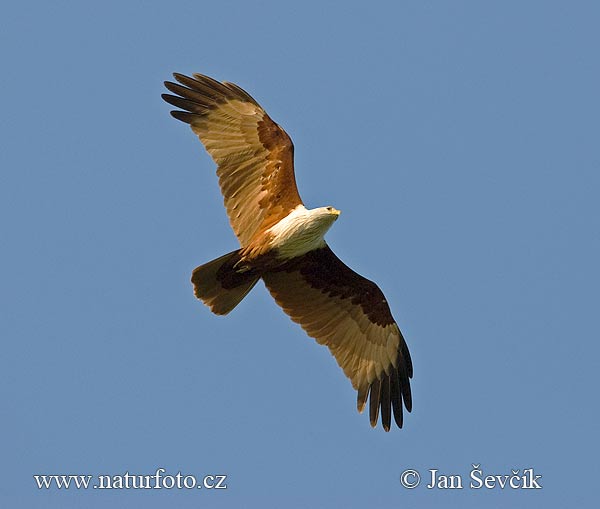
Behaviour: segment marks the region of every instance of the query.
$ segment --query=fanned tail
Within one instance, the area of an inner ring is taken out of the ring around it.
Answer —
[[[240,260],[240,251],[237,250],[220,257],[194,269],[191,280],[196,297],[209,307],[213,313],[220,315],[227,314],[238,305],[245,296],[254,286],[260,277],[255,271],[243,269],[235,266]]]

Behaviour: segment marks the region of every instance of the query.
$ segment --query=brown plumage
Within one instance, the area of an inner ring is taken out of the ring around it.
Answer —
[[[380,407],[384,429],[389,430],[392,405],[396,424],[402,428],[402,398],[409,412],[412,407],[412,401],[409,380],[412,376],[412,364],[406,343],[391,314],[384,296],[378,286],[349,269],[327,246],[288,261],[277,268],[262,275],[265,284],[276,301],[291,318],[319,343],[327,346],[358,393],[357,407],[359,412],[363,411],[370,391],[371,396],[370,421],[375,427]],[[384,388],[380,393],[380,381]]]
[[[348,268],[325,243],[323,236],[340,214],[330,206],[307,210],[303,205],[296,186],[293,163],[293,144],[286,132],[275,123],[249,94],[236,85],[197,74],[192,78],[175,73],[177,83],[165,82],[167,89],[177,95],[163,94],[164,100],[185,111],[171,111],[173,117],[190,124],[217,165],[217,172],[231,226],[238,237],[241,248],[195,269],[192,276],[195,294],[217,314],[228,314],[261,278],[276,301],[291,318],[319,343],[327,346],[358,393],[356,406],[361,413],[369,400],[370,425],[376,426],[380,412],[383,429],[390,430],[392,413],[399,428],[403,423],[402,402],[410,413],[412,406],[410,382],[413,372],[409,351],[382,292],[375,284]]]
[[[180,97],[163,94],[164,101],[188,111],[172,111],[174,117],[190,124],[218,166],[217,173],[230,223],[242,246],[246,246],[256,233],[264,230],[286,216],[298,205],[302,203],[296,187],[293,162],[293,145],[290,138],[245,91],[231,83],[220,83],[206,76],[195,74],[195,79],[174,73],[175,79],[185,86],[165,81],[166,88]]]

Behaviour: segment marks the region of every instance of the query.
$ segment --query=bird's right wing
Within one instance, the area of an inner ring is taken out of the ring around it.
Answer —
[[[414,372],[407,345],[393,317],[383,294],[376,284],[359,275],[344,264],[327,246],[290,260],[276,270],[262,275],[266,285],[276,301],[291,318],[319,343],[327,346],[358,393],[357,405],[359,412],[363,411],[370,393],[370,421],[372,426],[376,426],[380,408],[384,430],[389,431],[392,409],[397,426],[403,427],[402,400],[408,412],[413,407],[409,380]]]
[[[179,83],[165,82],[167,89],[177,95],[163,94],[163,100],[185,111],[171,111],[174,117],[189,124],[218,166],[217,173],[230,223],[241,244],[244,248],[257,232],[264,231],[288,215],[290,211],[302,203],[296,186],[293,162],[293,144],[286,132],[270,118],[257,102],[246,92],[233,83],[221,83],[207,76],[196,74],[191,78],[177,73],[173,75]]]

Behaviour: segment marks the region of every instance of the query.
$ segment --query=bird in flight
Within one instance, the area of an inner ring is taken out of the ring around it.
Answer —
[[[410,413],[412,406],[410,383],[413,371],[409,350],[382,292],[377,285],[353,271],[338,258],[324,240],[324,236],[341,212],[330,206],[307,209],[300,198],[295,180],[292,141],[288,135],[247,92],[233,83],[217,81],[205,75],[195,74],[191,77],[174,73],[175,82],[164,82],[171,94],[162,94],[163,100],[180,109],[170,112],[174,118],[189,124],[217,165],[217,173],[230,223],[240,243],[240,248],[196,268],[191,279],[196,297],[206,304],[214,314],[223,315],[230,313],[261,278],[279,306],[317,342],[327,346],[357,392],[357,408],[361,414],[369,401],[370,426],[376,427],[380,413],[383,428],[389,432],[392,413],[398,428],[403,426],[403,404]]]

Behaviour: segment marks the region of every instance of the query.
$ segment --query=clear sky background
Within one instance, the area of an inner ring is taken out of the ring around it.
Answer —
[[[1,361],[1,506],[38,508],[105,507],[591,507],[597,501],[600,211],[600,125],[600,4],[592,1],[254,2],[4,2],[0,8],[2,77],[0,81]],[[295,140],[298,187],[307,206],[333,205],[344,212],[326,238],[344,262],[380,285],[406,338],[414,360],[413,409],[402,430],[370,429],[367,416],[355,412],[355,392],[331,356],[285,316],[260,284],[229,317],[215,317],[193,296],[189,279],[192,268],[237,247],[222,205],[213,163],[187,126],[172,119],[160,95],[172,72],[199,72],[237,83],[249,91]],[[33,474],[152,474],[160,466],[169,474],[228,474],[228,490],[37,490]],[[490,475],[531,467],[542,476],[543,490],[469,490],[469,473],[474,462]],[[408,468],[418,469],[426,482],[429,468],[465,477],[463,490],[404,489],[398,478]]]

